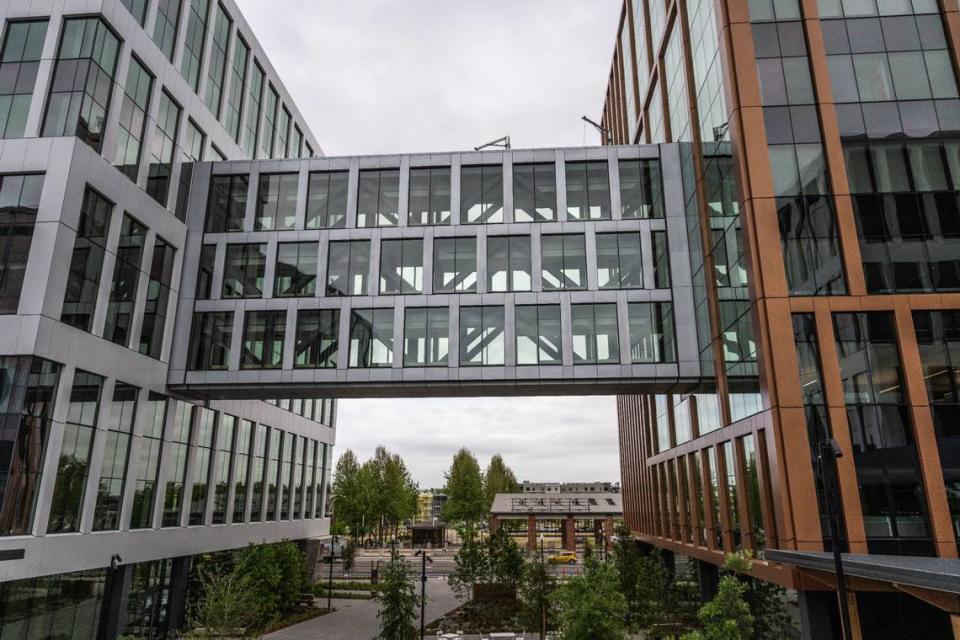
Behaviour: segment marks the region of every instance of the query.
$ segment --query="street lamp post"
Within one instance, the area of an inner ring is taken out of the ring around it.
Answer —
[[[420,556],[422,565],[421,572],[421,581],[420,624],[420,639],[423,640],[425,636],[425,588],[427,580],[426,571],[426,566],[427,562],[433,563],[432,558],[427,554],[426,550],[422,549],[416,552],[414,556]]]
[[[839,493],[839,485],[836,468],[836,459],[842,457],[843,453],[838,443],[833,439],[819,441],[817,454],[818,470],[823,486],[828,507],[829,537],[831,541],[838,590],[839,608],[843,634],[845,640],[852,640],[849,616],[849,609],[839,536],[840,531],[839,518],[835,497],[834,487]],[[828,484],[828,460],[832,460],[829,477],[837,484]]]

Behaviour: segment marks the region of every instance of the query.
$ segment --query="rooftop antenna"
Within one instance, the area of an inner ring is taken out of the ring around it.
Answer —
[[[596,122],[585,115],[581,117],[583,121],[593,126],[600,133],[607,144],[613,144],[613,139],[609,129]]]
[[[474,148],[475,151],[479,151],[487,148],[491,148],[495,147],[510,150],[511,146],[510,136],[507,135]]]

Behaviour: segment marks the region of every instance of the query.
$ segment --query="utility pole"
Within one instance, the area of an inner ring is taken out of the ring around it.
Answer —
[[[839,610],[844,638],[846,640],[852,640],[849,616],[849,606],[847,598],[846,584],[842,561],[842,552],[840,548],[840,527],[834,489],[839,493],[839,485],[835,461],[844,455],[839,445],[833,438],[819,442],[817,455],[818,469],[823,485],[829,513],[829,537],[831,541],[839,599]],[[828,471],[827,460],[832,460],[829,476]]]
[[[427,580],[426,571],[426,566],[427,562],[434,562],[428,555],[425,549],[416,551],[415,556],[420,556],[422,565],[421,572],[421,591],[420,614],[420,639],[423,640],[425,636],[425,601],[426,603],[425,589]]]

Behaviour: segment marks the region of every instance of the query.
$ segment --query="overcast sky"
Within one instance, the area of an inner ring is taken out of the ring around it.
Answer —
[[[600,136],[580,120],[582,115],[600,119],[621,2],[614,0],[236,0],[327,156],[338,155],[464,150],[509,134],[514,148],[597,145]],[[363,459],[380,443],[403,455],[421,487],[440,486],[453,453],[462,445],[471,448],[484,466],[492,453],[501,452],[520,479],[559,481],[619,480],[615,400],[608,398],[486,398],[419,400],[342,400],[338,421],[337,454],[350,447]]]

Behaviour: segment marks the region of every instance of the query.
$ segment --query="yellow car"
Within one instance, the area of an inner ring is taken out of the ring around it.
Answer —
[[[548,563],[561,564],[576,564],[577,560],[577,554],[573,551],[563,551],[551,555],[548,559]]]

